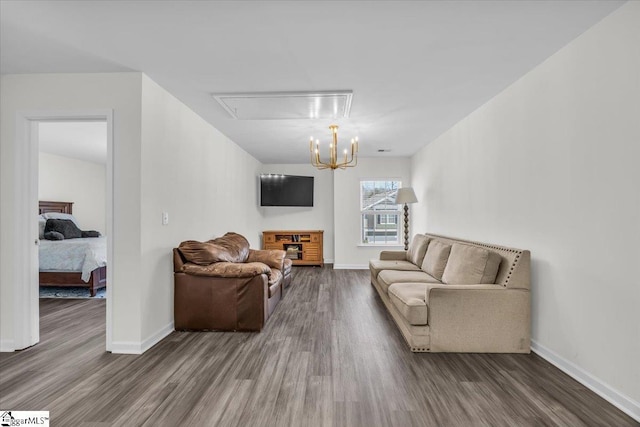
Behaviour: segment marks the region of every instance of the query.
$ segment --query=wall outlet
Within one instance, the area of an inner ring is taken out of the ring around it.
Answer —
[[[168,212],[163,212],[162,215],[162,225],[168,225],[169,221],[169,216]]]

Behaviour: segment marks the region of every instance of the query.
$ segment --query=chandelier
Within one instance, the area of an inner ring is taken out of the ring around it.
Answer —
[[[310,138],[310,143],[311,165],[321,170],[326,169],[345,169],[349,167],[353,167],[357,165],[358,137],[351,139],[351,155],[349,159],[348,154],[348,149],[344,149],[344,160],[338,163],[337,133],[338,125],[332,125],[328,127],[332,130],[333,141],[329,146],[329,161],[325,162],[321,161],[319,151],[319,140],[315,139],[315,149],[313,137]]]

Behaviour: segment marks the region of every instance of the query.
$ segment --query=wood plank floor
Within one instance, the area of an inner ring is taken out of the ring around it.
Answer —
[[[0,354],[0,408],[17,410],[50,410],[53,426],[175,426],[529,426],[629,426],[639,424],[536,355],[446,354],[412,354],[369,282],[369,272],[303,267],[295,269],[292,286],[261,333],[174,333],[141,356],[105,353],[105,300],[42,299],[40,303],[41,343],[22,352]],[[87,324],[100,326],[88,329]]]

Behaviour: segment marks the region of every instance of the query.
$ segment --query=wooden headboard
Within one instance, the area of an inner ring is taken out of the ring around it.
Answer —
[[[72,214],[72,208],[73,202],[67,202],[45,201],[39,201],[39,214],[51,212],[64,213],[68,214]]]

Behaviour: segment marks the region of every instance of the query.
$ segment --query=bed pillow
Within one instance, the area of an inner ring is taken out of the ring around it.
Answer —
[[[80,227],[78,222],[76,218],[71,214],[55,212],[48,212],[41,215],[46,219],[58,219],[71,220],[78,228]]]
[[[38,219],[39,223],[39,239],[41,240],[45,238],[44,236],[46,223],[47,220],[41,214]]]
[[[64,236],[60,233],[55,231],[49,231],[45,233],[44,234],[44,239],[49,240],[64,240]]]
[[[48,232],[53,231],[57,232],[63,235],[65,239],[82,238],[82,232],[76,225],[73,221],[66,219],[47,219],[45,227],[45,234]]]

